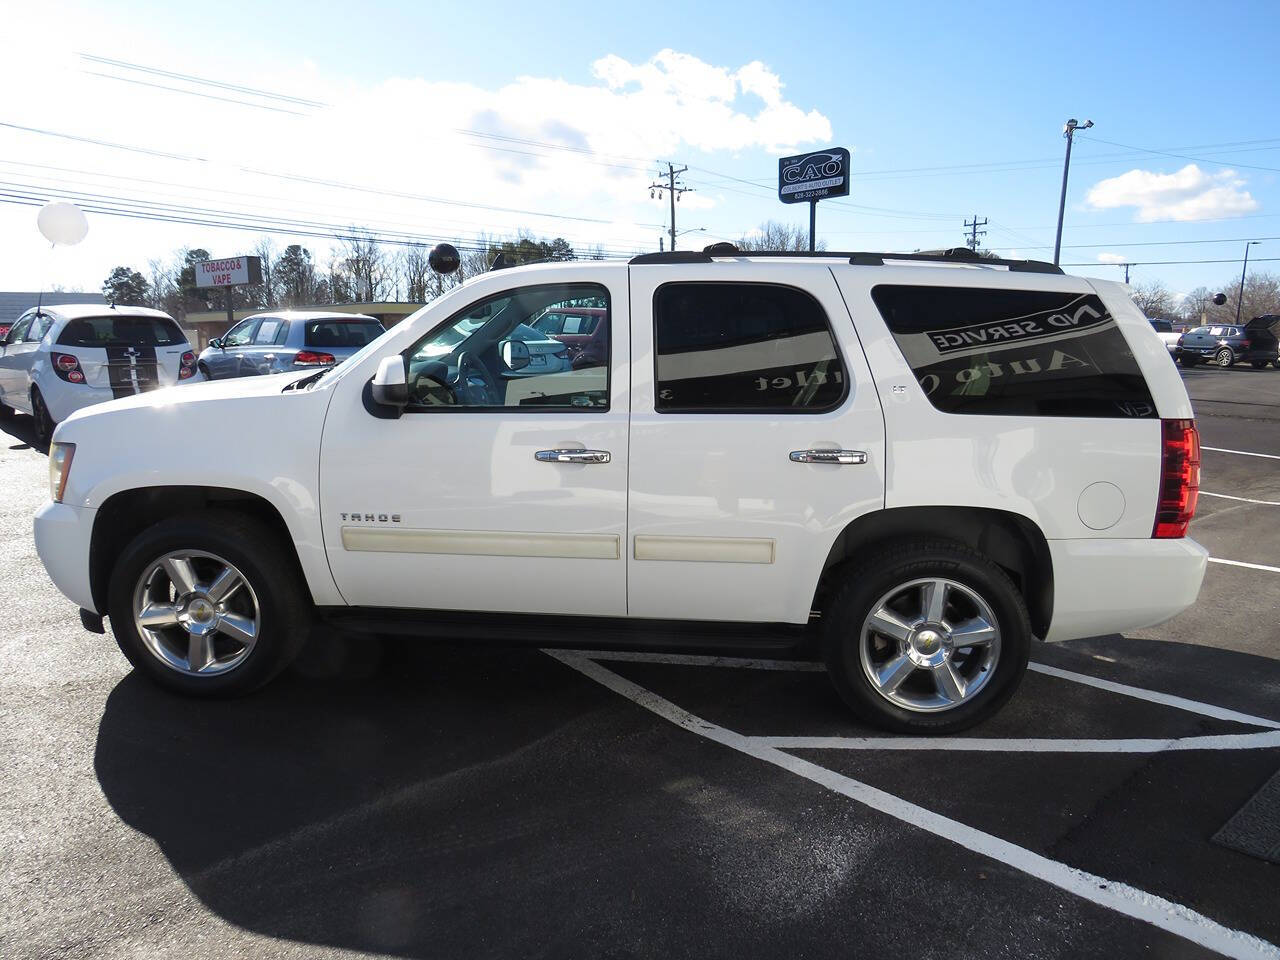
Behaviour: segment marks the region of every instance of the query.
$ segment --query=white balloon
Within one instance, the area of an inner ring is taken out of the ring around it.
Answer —
[[[51,202],[42,207],[39,212],[37,221],[40,232],[53,244],[74,245],[82,241],[88,233],[88,222],[84,214],[76,205],[66,202]]]

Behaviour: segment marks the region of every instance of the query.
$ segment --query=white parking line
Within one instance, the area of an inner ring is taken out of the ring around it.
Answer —
[[[1280,506],[1280,501],[1274,501],[1246,498],[1209,492],[1201,490],[1198,495],[1254,504]]]
[[[548,649],[545,653],[656,715],[688,731],[788,771],[900,821],[1009,866],[1095,904],[1152,925],[1201,946],[1233,958],[1265,958],[1280,960],[1280,947],[1245,932],[1222,925],[1184,905],[1061,863],[818,765],[702,719],[579,654]]]
[[[1201,450],[1234,454],[1263,458],[1280,460],[1280,455],[1243,451],[1230,449],[1201,446]]]
[[[810,737],[789,736],[773,737],[756,736],[748,738],[754,743],[786,750],[800,749],[953,751],[966,752],[1111,753],[1158,753],[1171,751],[1264,749],[1280,747],[1280,729],[1257,733],[1197,736],[1184,738],[1092,739],[924,737]]]
[[[1074,672],[1032,661],[1027,669],[1046,675],[1216,719],[1272,729],[1280,729],[1280,721],[1249,715],[1218,706]],[[824,664],[806,661],[755,659],[717,656],[628,651],[585,650],[575,652],[580,656],[593,660],[652,663],[691,666],[711,666],[782,671],[825,671]]]
[[[1207,562],[1239,567],[1259,570],[1276,573],[1280,573],[1280,567],[1254,563],[1230,560],[1221,558],[1209,557]]]

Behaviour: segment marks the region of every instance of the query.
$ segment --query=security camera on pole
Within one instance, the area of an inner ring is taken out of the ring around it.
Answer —
[[[848,196],[849,192],[849,175],[850,153],[846,148],[835,147],[799,155],[781,158],[779,162],[779,199],[785,203],[808,202],[810,206],[809,227],[809,250],[814,252],[816,237],[816,207],[819,200],[830,197]]]
[[[1092,120],[1088,120],[1081,124],[1073,118],[1068,120],[1064,127],[1063,135],[1067,142],[1064,164],[1053,262],[1055,266],[1059,264],[1061,243],[1070,160],[1074,134],[1077,129],[1089,129],[1094,125]]]

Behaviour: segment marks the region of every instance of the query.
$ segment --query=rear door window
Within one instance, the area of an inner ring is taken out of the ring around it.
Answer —
[[[359,348],[374,340],[384,332],[383,327],[375,320],[322,319],[306,322],[304,344],[309,347],[346,348]]]
[[[839,406],[847,392],[844,367],[822,306],[809,294],[793,287],[756,283],[679,282],[662,285],[654,294],[654,324],[656,379],[655,409],[660,412],[819,412]]]
[[[284,325],[283,321],[277,318],[264,318],[259,325],[253,341],[255,345],[272,345],[276,343],[279,332]]]
[[[120,315],[77,318],[68,322],[58,338],[58,343],[65,346],[93,348],[104,348],[108,346],[172,346],[186,342],[186,336],[174,321],[166,317],[155,317]]]
[[[1130,347],[1101,299],[1092,294],[926,286],[880,285],[873,288],[871,296],[933,407],[948,413],[1025,416],[1146,418],[1158,416],[1151,394]]]

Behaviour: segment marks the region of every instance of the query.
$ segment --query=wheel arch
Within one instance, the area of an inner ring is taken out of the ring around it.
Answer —
[[[166,519],[185,513],[211,509],[232,510],[255,518],[276,532],[310,593],[310,585],[302,566],[291,531],[279,510],[265,497],[243,490],[211,486],[184,485],[134,488],[113,493],[96,511],[89,549],[90,589],[97,610],[106,610],[108,589],[114,562],[126,545],[140,532]]]
[[[1047,634],[1053,613],[1053,567],[1047,541],[1038,526],[1027,517],[1011,512],[988,508],[943,506],[912,506],[886,509],[863,515],[849,523],[837,537],[827,556],[813,600],[813,609],[821,609],[832,582],[831,572],[845,562],[869,554],[878,548],[908,538],[944,538],[965,544],[987,557],[1007,572],[1026,601],[1034,634],[1041,638]]]

